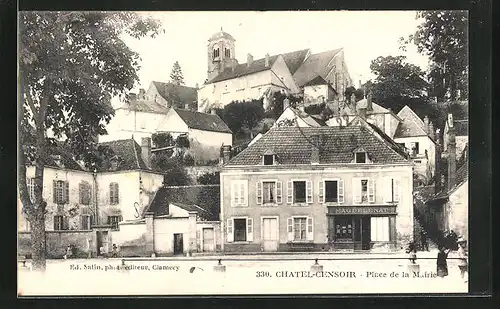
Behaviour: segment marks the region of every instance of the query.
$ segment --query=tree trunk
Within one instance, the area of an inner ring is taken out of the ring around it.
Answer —
[[[36,210],[36,215],[30,220],[31,232],[31,236],[32,268],[34,270],[41,271],[45,271],[46,267],[46,244],[45,221],[45,215],[38,210],[46,208],[44,207],[38,206]]]

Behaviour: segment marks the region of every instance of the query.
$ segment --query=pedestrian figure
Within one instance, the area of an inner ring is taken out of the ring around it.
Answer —
[[[113,244],[112,249],[112,257],[118,257],[118,249],[116,244]]]
[[[437,258],[437,276],[441,277],[442,278],[448,275],[447,260],[446,260],[450,250],[445,248],[444,246],[440,246]]]
[[[106,257],[106,253],[103,246],[101,246],[100,249],[100,254],[102,257]]]
[[[458,242],[458,252],[459,262],[458,266],[460,270],[462,280],[464,278],[466,271],[468,274],[468,258],[467,253],[465,249],[466,245],[466,240],[462,237],[460,237],[457,242]]]
[[[66,254],[63,256],[65,260],[66,259],[72,257],[73,253],[73,251],[71,245],[68,245],[67,249],[66,250]]]
[[[427,239],[427,233],[422,229],[420,233],[421,246],[421,250],[424,251],[429,251],[429,249]]]
[[[410,263],[415,264],[416,262],[416,257],[417,259],[416,252],[416,246],[415,242],[410,242],[406,251],[409,255],[409,259]]]

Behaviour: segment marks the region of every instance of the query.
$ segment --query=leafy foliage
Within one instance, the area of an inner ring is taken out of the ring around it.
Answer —
[[[423,21],[418,27],[417,31],[406,40],[405,43],[413,42],[417,47],[418,51],[429,56],[431,63],[431,70],[429,77],[433,85],[432,94],[441,102],[445,101],[447,92],[451,101],[458,99],[466,99],[468,92],[468,17],[466,11],[421,11],[417,13],[417,18],[421,18]],[[460,96],[457,94],[460,89]]]
[[[265,116],[269,118],[278,119],[281,114],[283,113],[284,109],[284,103],[285,99],[288,99],[288,105],[294,107],[302,100],[300,97],[278,91],[276,91],[271,94],[270,102],[266,109]]]
[[[181,67],[178,61],[175,61],[172,68],[170,76],[170,82],[177,85],[183,85],[185,84],[183,75]]]
[[[49,128],[57,138],[65,139],[66,146],[91,169],[95,168],[100,156],[96,138],[99,134],[105,134],[105,124],[109,122],[114,113],[109,100],[114,96],[122,95],[134,86],[138,79],[139,55],[127,47],[122,38],[123,34],[138,38],[148,35],[155,36],[161,31],[160,22],[131,12],[47,12],[26,11],[19,13],[19,97],[21,98],[19,124],[21,146],[19,169],[19,190],[24,212],[32,227],[33,268],[41,270],[45,270],[45,221],[46,203],[42,197],[44,160],[47,155],[48,140],[45,133]],[[26,163],[35,162],[35,201],[31,202],[27,192],[26,179]]]
[[[160,133],[154,133],[152,136],[152,141],[156,148],[162,148],[166,147],[171,146],[175,143],[174,142],[173,138],[170,133],[166,132],[162,132]]]
[[[178,158],[170,158],[167,154],[163,153],[158,153],[153,156],[151,161],[153,168],[160,170],[165,172],[164,180],[164,184],[172,186],[189,185],[191,182],[191,180],[184,168],[182,161]]]
[[[200,175],[197,179],[198,184],[204,185],[215,184],[220,184],[220,173],[218,172],[214,172],[210,173],[207,173]]]
[[[326,103],[323,103],[319,104],[312,104],[308,106],[305,107],[304,110],[307,114],[314,114],[312,115],[320,114],[322,113],[326,106]]]
[[[242,102],[236,101],[232,102],[227,105],[222,109],[218,109],[217,113],[224,121],[232,131],[236,134],[243,134],[247,130],[251,132],[264,117],[265,114],[262,101],[258,100],[254,100],[250,101]]]
[[[175,143],[176,147],[181,148],[189,148],[190,146],[189,138],[187,136],[183,135],[180,135],[176,138]]]

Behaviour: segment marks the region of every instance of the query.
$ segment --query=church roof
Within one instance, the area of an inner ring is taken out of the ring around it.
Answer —
[[[197,88],[180,85],[177,85],[172,83],[168,83],[153,81],[153,83],[158,91],[158,92],[164,99],[168,101],[170,100],[169,95],[174,92],[178,95],[179,100],[185,104],[186,103],[192,104],[195,101],[197,101]]]
[[[195,111],[186,110],[174,108],[175,111],[179,116],[186,124],[189,128],[207,131],[219,132],[228,133],[232,134],[232,132],[226,124],[218,115],[203,113]]]
[[[209,41],[216,40],[221,38],[228,39],[234,41],[236,40],[231,36],[231,35],[226,32],[225,32],[221,29],[222,30],[218,32],[213,34],[210,38]]]
[[[332,50],[310,55],[302,64],[293,75],[294,78],[298,86],[301,87],[306,83],[310,81],[317,76],[326,76],[331,69],[332,65],[329,66],[330,60],[342,50],[342,48]]]
[[[267,70],[269,70],[280,55],[282,56],[288,68],[292,74],[298,69],[303,62],[309,51],[309,49],[305,49],[283,54],[274,55],[269,57],[269,66],[265,66],[265,58],[255,60],[254,59],[249,67],[247,63],[237,64],[234,69],[230,68],[227,68],[222,72],[209,81],[209,83],[213,83],[222,81],[243,76],[256,73]]]

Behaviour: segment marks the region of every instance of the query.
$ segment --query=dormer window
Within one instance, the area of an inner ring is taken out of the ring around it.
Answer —
[[[263,156],[264,165],[274,165],[275,157],[275,155],[273,154],[268,154]]]
[[[367,163],[368,161],[367,157],[367,153],[365,152],[356,152],[355,155],[355,163]]]

